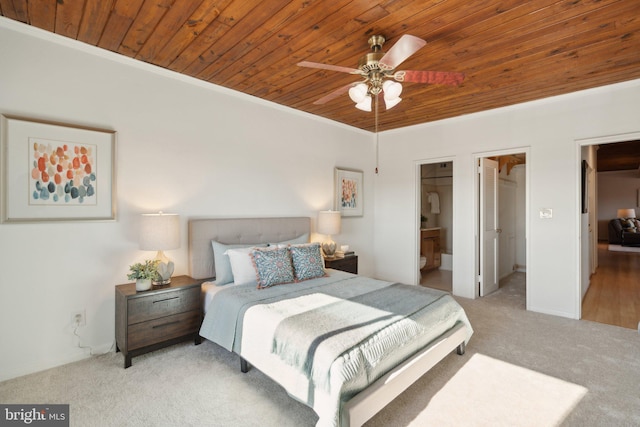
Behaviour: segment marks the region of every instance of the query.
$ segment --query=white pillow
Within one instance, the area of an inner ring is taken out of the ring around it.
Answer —
[[[231,249],[251,247],[266,247],[268,244],[225,244],[213,240],[211,241],[214,254],[214,261],[216,278],[215,283],[219,286],[234,282],[234,280],[229,259],[226,253],[227,250]]]
[[[254,247],[245,247],[247,248],[228,249],[225,253],[229,259],[233,276],[233,280],[236,285],[240,285],[250,283],[257,283],[257,272],[250,253],[256,248]]]

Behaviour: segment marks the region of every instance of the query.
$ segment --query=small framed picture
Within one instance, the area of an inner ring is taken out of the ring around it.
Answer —
[[[351,216],[363,216],[363,171],[339,168],[335,168],[334,176],[335,186],[335,209],[341,212],[342,217]]]
[[[6,223],[15,222],[103,220],[115,220],[115,184],[114,167],[116,131],[91,128],[1,115],[0,120],[1,135],[0,140],[0,186],[2,190],[1,211],[1,221]]]

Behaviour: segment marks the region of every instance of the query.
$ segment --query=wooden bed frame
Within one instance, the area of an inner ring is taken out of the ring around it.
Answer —
[[[198,279],[211,278],[215,276],[211,239],[227,244],[244,243],[248,244],[286,241],[310,232],[310,218],[301,217],[289,218],[215,218],[193,219],[189,221],[189,264],[191,277]],[[342,403],[340,427],[359,427],[372,417],[445,357],[455,350],[461,355],[465,352],[466,331],[463,325],[459,324],[432,342],[432,343],[367,387],[348,401]],[[241,358],[241,370],[246,373],[248,367],[247,362]]]

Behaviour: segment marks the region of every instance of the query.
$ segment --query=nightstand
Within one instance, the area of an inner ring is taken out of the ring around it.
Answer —
[[[354,255],[342,258],[325,258],[325,267],[343,271],[355,274],[359,273],[358,272],[358,256]]]
[[[116,352],[122,351],[124,358],[124,368],[131,367],[131,358],[188,339],[193,339],[196,345],[200,344],[201,340],[199,332],[202,320],[201,287],[202,280],[197,280],[187,276],[173,277],[169,285],[155,287],[150,290],[137,292],[134,283],[119,285],[115,286],[116,309],[115,313],[116,341]]]

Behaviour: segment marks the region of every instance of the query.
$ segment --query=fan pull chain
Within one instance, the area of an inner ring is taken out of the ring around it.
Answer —
[[[378,112],[379,94],[375,94],[374,116],[375,114],[374,123],[376,140],[375,143],[375,174],[378,174],[378,168],[379,158],[378,153],[379,149],[378,146],[379,142],[378,137]]]

